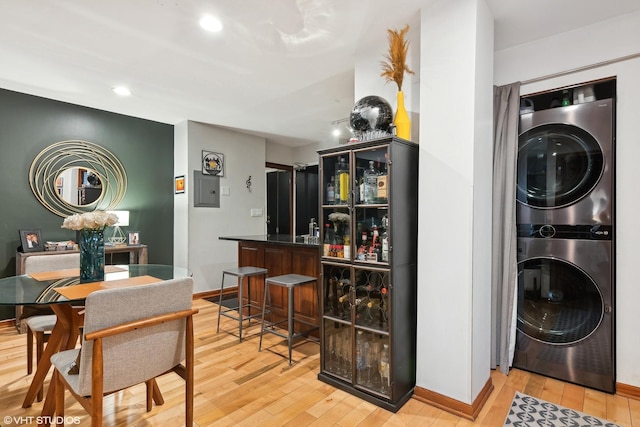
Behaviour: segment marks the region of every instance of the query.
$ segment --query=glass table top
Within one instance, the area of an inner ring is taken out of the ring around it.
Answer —
[[[56,288],[76,285],[80,284],[79,276],[45,279],[38,280],[27,274],[19,276],[13,276],[0,279],[0,305],[52,304],[70,301],[55,291]],[[148,264],[132,264],[129,265],[106,266],[105,275],[105,281],[126,279],[131,277],[146,276],[152,276],[159,279],[166,280],[176,278],[191,277],[191,273],[187,268],[177,267],[170,265]],[[33,274],[39,278],[40,274]]]

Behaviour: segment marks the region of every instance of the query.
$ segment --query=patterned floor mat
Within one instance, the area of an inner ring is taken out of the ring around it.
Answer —
[[[620,425],[598,418],[536,398],[529,396],[525,394],[516,392],[511,405],[509,412],[505,421],[504,426],[523,427],[536,427],[577,426],[575,427],[590,426],[619,427]]]

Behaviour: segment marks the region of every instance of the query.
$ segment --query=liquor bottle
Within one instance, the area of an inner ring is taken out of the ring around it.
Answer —
[[[333,230],[331,229],[330,224],[325,224],[325,230],[323,246],[323,255],[326,256],[330,256]]]
[[[381,261],[384,262],[388,262],[389,260],[389,242],[387,230],[385,229],[381,237]]]
[[[372,231],[372,240],[371,245],[369,251],[370,254],[374,254],[375,255],[375,259],[371,259],[371,260],[376,262],[380,260],[381,256],[381,252],[378,228],[374,224]],[[373,256],[370,258],[374,258]]]
[[[381,379],[382,387],[382,392],[388,392],[390,384],[389,365],[389,355],[388,344],[384,343],[382,348],[380,352],[379,359],[379,371]]]
[[[358,250],[358,260],[364,260],[365,258],[365,254],[367,250],[367,234],[366,230],[362,230],[361,241],[361,245]]]
[[[344,157],[340,157],[337,172],[336,186],[339,188],[339,192],[337,192],[335,197],[336,203],[345,204],[348,202],[349,186],[349,173],[348,166]]]
[[[329,183],[327,185],[327,189],[326,204],[334,204],[335,202],[335,185],[334,183],[335,177],[331,175]]]
[[[334,256],[338,258],[344,258],[344,246],[343,237],[340,235],[336,233],[335,236],[335,254]]]
[[[345,235],[343,241],[344,239],[343,254],[345,259],[349,259],[351,258],[350,251],[350,237],[349,235]]]
[[[364,204],[372,204],[376,202],[377,196],[377,184],[378,172],[374,165],[374,161],[369,161],[369,168],[364,171]]]
[[[386,163],[383,163],[383,167],[380,172],[377,178],[377,198],[379,203],[387,203],[387,172]]]

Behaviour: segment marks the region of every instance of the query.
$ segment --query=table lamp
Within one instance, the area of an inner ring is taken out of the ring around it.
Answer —
[[[113,213],[118,217],[118,221],[114,224],[113,229],[114,227],[112,236],[108,238],[109,244],[114,245],[118,245],[126,243],[126,237],[124,233],[120,227],[129,226],[129,211],[123,210],[117,211],[108,211],[108,213]]]

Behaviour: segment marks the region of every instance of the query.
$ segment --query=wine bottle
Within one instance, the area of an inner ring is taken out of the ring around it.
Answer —
[[[388,392],[390,384],[389,359],[389,355],[388,344],[385,343],[380,353],[379,360],[379,372],[381,377],[382,389],[383,392]]]
[[[361,381],[364,380],[361,378],[365,369],[366,369],[366,354],[364,351],[363,340],[364,338],[362,329],[357,331],[356,343],[355,366]]]

